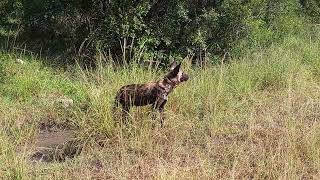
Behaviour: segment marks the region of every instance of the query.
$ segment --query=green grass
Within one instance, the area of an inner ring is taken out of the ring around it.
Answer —
[[[202,68],[192,67],[186,58],[182,68],[190,75],[191,79],[179,87],[170,95],[166,111],[165,127],[160,129],[158,121],[152,119],[152,113],[148,107],[133,108],[130,114],[132,123],[123,127],[116,127],[113,119],[112,108],[116,91],[125,84],[149,82],[160,79],[165,72],[159,70],[142,68],[135,64],[127,68],[115,69],[109,64],[102,65],[95,70],[85,70],[75,66],[65,70],[44,65],[36,57],[4,53],[0,53],[0,177],[10,179],[63,179],[118,178],[189,179],[221,178],[290,179],[319,177],[320,159],[320,82],[320,54],[319,49],[320,37],[310,40],[306,38],[288,37],[282,44],[274,45],[267,49],[258,50],[237,59],[233,59],[226,64]],[[40,163],[31,163],[28,158],[32,149],[28,148],[38,133],[40,123],[59,125],[77,130],[77,137],[85,147],[80,155],[64,162]],[[55,101],[61,97],[74,99],[74,106],[65,107]],[[23,59],[26,63],[21,65],[14,62],[17,57]],[[97,162],[101,164],[102,169],[97,167]]]

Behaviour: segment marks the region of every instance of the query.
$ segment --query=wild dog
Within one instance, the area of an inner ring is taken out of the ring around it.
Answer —
[[[164,115],[164,107],[168,100],[168,96],[173,90],[176,87],[182,82],[186,81],[190,78],[187,74],[180,70],[181,64],[174,61],[171,65],[168,73],[164,77],[164,78],[156,82],[152,82],[144,84],[134,84],[128,85],[121,87],[117,94],[116,99],[116,104],[121,106],[122,112],[122,119],[127,118],[127,114],[132,106],[139,106],[152,105],[152,108],[158,110],[160,113],[160,122],[163,127]]]

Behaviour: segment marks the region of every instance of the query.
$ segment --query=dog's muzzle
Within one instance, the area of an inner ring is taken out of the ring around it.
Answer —
[[[189,76],[185,74],[184,73],[181,77],[181,82],[186,81],[189,79]]]

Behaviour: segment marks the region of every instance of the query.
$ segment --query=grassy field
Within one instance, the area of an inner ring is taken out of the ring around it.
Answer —
[[[227,179],[282,179],[319,178],[320,172],[320,34],[307,38],[288,37],[279,45],[273,45],[266,49],[256,50],[238,59],[233,59],[220,65],[199,68],[191,66],[188,59],[183,60],[183,69],[190,75],[191,79],[179,87],[170,95],[166,110],[165,128],[160,128],[159,121],[152,119],[153,113],[148,107],[133,108],[130,118],[133,122],[126,126],[116,127],[112,116],[112,109],[115,93],[121,86],[131,83],[141,83],[157,80],[163,76],[163,71],[140,67],[134,63],[129,68],[115,69],[107,63],[103,63],[94,71],[84,70],[76,66],[71,66],[65,69],[47,65],[41,59],[31,55],[20,53],[0,53],[0,179],[106,179]],[[37,139],[40,133],[63,132],[75,132],[77,155],[47,162],[32,161],[30,157],[35,152]],[[15,62],[18,57],[26,63],[20,64]]]

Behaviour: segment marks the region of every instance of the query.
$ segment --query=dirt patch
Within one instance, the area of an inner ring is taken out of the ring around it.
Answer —
[[[33,153],[31,153],[31,160],[35,162],[48,162],[57,161],[62,162],[69,158],[73,158],[80,153],[82,149],[79,142],[75,137],[76,131],[68,130],[59,130],[61,131],[56,131],[48,132],[50,131],[41,132],[38,134],[34,142],[31,146],[31,149],[33,149]]]

